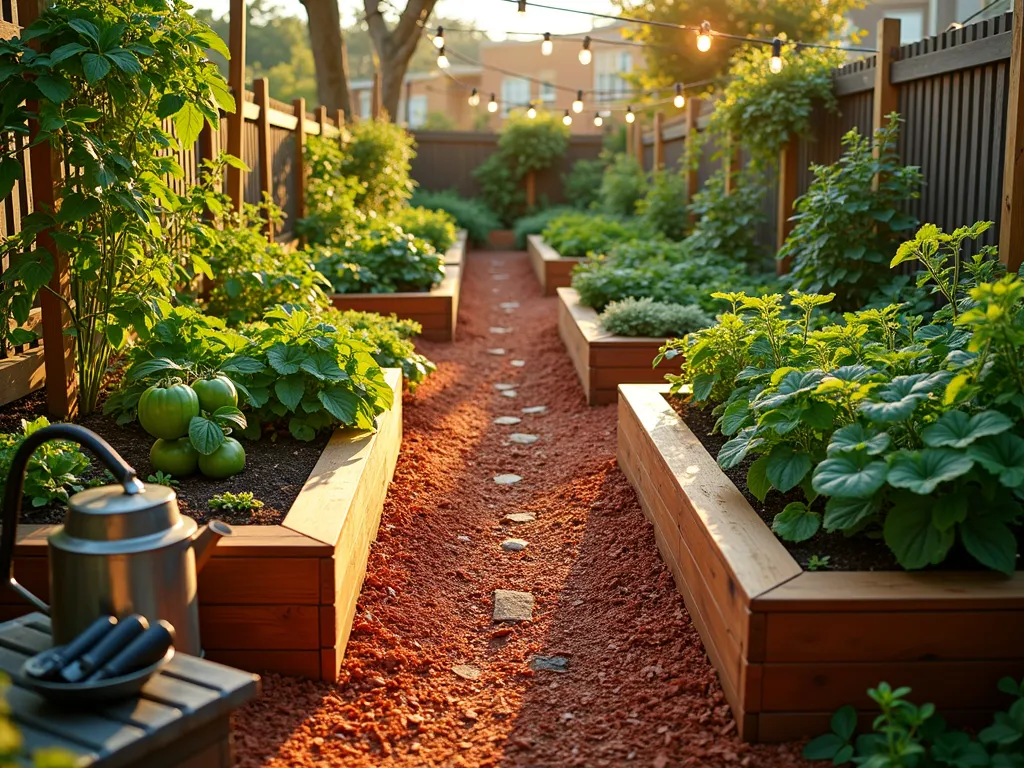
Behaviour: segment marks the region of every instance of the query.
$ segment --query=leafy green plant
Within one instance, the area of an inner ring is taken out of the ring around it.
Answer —
[[[404,232],[397,227],[384,225],[380,228],[355,235],[339,245],[319,248],[315,251],[317,270],[330,280],[335,293],[390,293],[404,291],[428,291],[432,286],[441,282],[445,273],[442,256],[426,241]]]
[[[169,474],[162,471],[157,471],[156,473],[148,475],[146,479],[147,482],[176,488],[180,486],[180,481]]]
[[[1006,676],[999,681],[998,689],[1012,698],[1013,702],[1007,711],[996,713],[992,724],[973,737],[967,732],[950,729],[933,704],[915,705],[907,699],[912,689],[905,687],[892,688],[886,681],[868,690],[868,695],[881,711],[872,722],[872,732],[857,735],[857,710],[849,704],[836,712],[831,719],[831,732],[815,738],[804,747],[803,757],[813,760],[829,760],[834,765],[851,764],[868,768],[1013,768],[1024,765],[1024,684]]]
[[[601,326],[611,334],[633,337],[679,337],[712,324],[713,320],[701,307],[693,304],[685,305],[656,302],[650,298],[629,298],[619,301],[610,303],[600,315]]]
[[[597,159],[582,159],[575,161],[568,172],[562,176],[564,198],[575,208],[585,210],[596,206],[599,202],[602,179],[607,163],[607,157],[602,157]]]
[[[28,464],[24,485],[24,493],[33,507],[42,507],[54,502],[66,503],[71,493],[80,491],[88,484],[81,476],[90,466],[91,462],[75,443],[64,441],[50,441],[37,448]],[[14,455],[25,438],[50,424],[47,418],[39,417],[31,421],[21,420],[22,433],[0,434],[0,494],[2,494],[10,471]]]
[[[456,192],[450,190],[438,192],[428,191],[419,188],[414,191],[410,201],[411,205],[436,210],[444,210],[453,216],[459,228],[467,230],[469,240],[476,245],[486,244],[490,231],[501,228],[501,223],[493,212],[483,203],[474,199],[461,198]]]
[[[390,214],[388,218],[390,222],[407,233],[426,241],[439,253],[445,253],[456,241],[456,233],[455,218],[450,214],[442,210],[435,210],[419,207],[403,207]]]
[[[719,171],[712,175],[701,190],[691,200],[688,211],[697,220],[687,240],[693,251],[713,253],[734,263],[739,262],[760,268],[766,260],[765,248],[757,241],[757,228],[765,219],[763,204],[765,189],[763,182],[752,168],[747,167],[739,174],[733,189],[726,195],[724,171]]]
[[[831,557],[826,555],[826,556],[811,555],[806,566],[806,570],[811,571],[825,570],[829,569]]]
[[[415,142],[411,134],[399,125],[382,117],[348,124],[343,128],[340,142],[342,159],[339,171],[342,176],[357,180],[357,189],[354,201],[358,210],[386,215],[396,210],[406,203],[411,195],[414,185],[410,177],[411,161],[415,156]]]
[[[396,315],[384,316],[374,313],[351,311],[342,312],[333,310],[322,316],[325,321],[369,345],[373,348],[372,356],[381,368],[401,368],[409,390],[413,393],[423,380],[437,369],[436,365],[425,356],[416,352],[412,338],[422,332],[422,326],[415,321],[398,319]]]
[[[801,290],[811,292],[835,292],[840,310],[861,307],[890,277],[886,266],[891,255],[917,223],[915,218],[903,212],[906,201],[919,196],[922,178],[918,168],[900,165],[897,147],[900,119],[893,113],[887,125],[875,133],[874,142],[852,130],[842,138],[844,152],[838,161],[828,166],[811,166],[815,177],[807,192],[796,200],[793,229],[777,257],[792,260],[792,283]],[[872,182],[879,173],[882,181],[875,187]]]
[[[527,237],[532,234],[539,235],[547,228],[550,223],[566,214],[575,210],[564,206],[559,206],[540,210],[518,219],[513,223],[513,231],[515,239],[515,249],[524,251],[527,247]]]
[[[683,240],[689,229],[689,213],[686,206],[681,204],[688,194],[685,177],[680,173],[658,169],[652,176],[650,185],[645,196],[637,202],[636,211],[641,220],[649,230],[672,240]]]
[[[160,219],[177,198],[163,179],[181,173],[173,148],[194,143],[204,123],[219,126],[221,109],[234,111],[234,101],[215,64],[207,60],[206,47],[228,54],[222,41],[189,13],[187,5],[130,0],[113,4],[102,0],[77,0],[45,7],[39,19],[16,38],[0,42],[0,101],[5,105],[0,132],[5,136],[33,134],[33,142],[46,143],[76,172],[64,175],[55,194],[62,201],[58,211],[39,209],[23,219],[21,232],[0,242],[0,261],[10,263],[0,281],[0,326],[13,344],[25,344],[26,332],[21,328],[40,290],[48,290],[55,255],[34,240],[41,231],[51,230],[54,242],[68,258],[71,297],[65,303],[74,335],[81,409],[85,414],[95,409],[111,355],[151,321],[151,301],[171,295],[179,275]],[[22,173],[16,143],[4,141],[0,154],[0,197],[6,197]],[[162,125],[168,119],[174,124],[174,137]]]
[[[240,514],[253,512],[264,507],[264,502],[258,499],[250,492],[243,492],[237,493],[225,492],[212,496],[208,502],[209,509],[214,512],[223,512]]]
[[[310,244],[322,244],[334,242],[349,235],[366,220],[366,214],[356,205],[362,189],[360,180],[344,171],[346,158],[339,141],[319,136],[308,136],[304,150],[307,173],[305,180],[305,193],[306,215],[295,223],[295,232]]]
[[[625,154],[616,154],[604,171],[599,190],[599,209],[606,214],[616,216],[631,216],[635,214],[637,203],[644,197],[647,187],[647,178],[641,165],[632,157]]]
[[[562,214],[550,220],[543,230],[542,235],[546,243],[557,251],[561,257],[585,257],[593,253],[601,254],[615,243],[635,239],[641,235],[642,231],[638,223],[599,214],[576,212]]]

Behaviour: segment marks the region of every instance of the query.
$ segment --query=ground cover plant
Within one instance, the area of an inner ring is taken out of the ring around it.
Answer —
[[[547,223],[542,232],[545,242],[557,251],[560,256],[567,258],[582,258],[594,253],[603,253],[615,243],[641,237],[642,231],[638,221],[584,212],[567,212],[555,217]]]
[[[946,234],[929,224],[899,248],[890,265],[916,262],[924,267],[917,282],[949,302],[927,322],[896,305],[847,313],[831,322],[819,322],[815,316],[836,297],[791,291],[788,305],[781,294],[718,293],[731,307],[714,326],[667,345],[664,355],[684,354],[682,375],[669,375],[675,392],[687,390],[692,401],[714,405],[718,429],[729,438],[717,457],[722,468],[735,467],[748,457],[754,458],[747,475],[748,490],[760,500],[770,493],[803,492],[803,501],[792,501],[774,518],[773,529],[784,540],[803,541],[823,530],[880,537],[904,569],[917,569],[942,563],[955,548],[986,567],[1010,574],[1016,567],[1017,541],[1014,531],[1024,515],[1024,373],[1018,348],[1024,340],[1024,280],[1015,275],[1001,276],[989,248],[968,259],[962,255],[965,241],[977,239],[990,225],[981,223]]]
[[[632,337],[679,337],[712,324],[713,318],[699,306],[694,304],[678,304],[655,301],[648,297],[639,299],[631,298],[609,303],[599,317],[601,325],[608,332],[617,335]]]
[[[405,232],[396,226],[385,224],[380,227],[357,234],[338,244],[319,248],[315,250],[316,269],[330,281],[335,293],[389,293],[411,291],[429,291],[432,286],[440,283],[445,274],[443,258],[430,243]]]
[[[449,190],[437,192],[424,190],[420,188],[414,190],[410,203],[413,206],[445,211],[453,216],[459,229],[465,229],[471,242],[477,245],[486,244],[490,231],[501,228],[501,223],[493,212],[482,201],[460,197],[456,192]]]

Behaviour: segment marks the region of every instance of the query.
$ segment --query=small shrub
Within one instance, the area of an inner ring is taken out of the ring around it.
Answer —
[[[736,187],[727,195],[725,191],[725,174],[720,171],[714,174],[692,200],[688,210],[698,220],[686,241],[695,251],[718,255],[732,263],[743,263],[760,267],[768,267],[766,250],[757,241],[757,226],[766,219],[763,207],[765,189],[762,178],[748,168],[738,176]]]
[[[556,217],[544,228],[542,235],[546,243],[556,250],[563,257],[585,257],[592,253],[602,253],[618,242],[634,239],[640,235],[640,224],[606,216],[577,212],[569,212]]]
[[[600,317],[601,326],[610,333],[623,336],[638,337],[681,337],[688,333],[711,325],[714,319],[700,307],[693,304],[685,305],[657,302],[650,298],[630,298],[610,303]]]
[[[374,348],[373,357],[381,368],[401,368],[410,391],[414,391],[427,376],[436,371],[436,365],[425,356],[417,353],[411,339],[423,331],[421,325],[413,320],[401,320],[394,314],[386,317],[378,314],[351,310],[343,312],[332,310],[322,316],[324,321],[360,339]]]
[[[672,240],[683,240],[689,228],[689,213],[684,202],[687,198],[688,189],[685,177],[678,173],[661,170],[654,173],[646,196],[637,203],[637,214],[649,230]]]
[[[457,234],[454,216],[442,210],[436,210],[420,207],[405,207],[397,210],[388,217],[389,221],[404,231],[428,242],[440,253],[444,253],[455,243]]]
[[[355,198],[355,205],[361,211],[387,214],[396,210],[409,200],[414,185],[410,178],[410,162],[415,156],[415,143],[412,135],[399,125],[383,118],[361,121],[346,126],[342,133],[341,147],[343,160],[340,169],[342,175],[357,180],[359,185]]]
[[[237,493],[225,492],[211,497],[208,502],[209,509],[214,512],[223,512],[240,514],[245,513],[251,513],[263,507],[265,503],[255,498],[252,492],[243,492]]]
[[[624,154],[618,154],[607,167],[602,177],[599,194],[599,207],[602,212],[616,216],[631,216],[635,214],[637,202],[645,196],[647,184],[647,179],[642,167],[635,159]]]
[[[295,233],[311,244],[322,244],[342,239],[367,217],[357,209],[356,199],[360,191],[360,180],[343,174],[345,158],[338,141],[317,136],[308,136],[305,150],[305,160],[308,171],[305,190],[306,216],[295,223]]]
[[[515,239],[515,249],[524,250],[527,246],[527,236],[533,234],[541,234],[552,221],[574,211],[572,208],[562,206],[545,209],[521,218],[515,221],[513,228]]]
[[[29,461],[24,483],[24,495],[33,507],[42,507],[54,502],[66,503],[71,492],[81,491],[86,484],[81,475],[90,465],[90,460],[75,443],[64,441],[50,441],[37,448]],[[21,434],[12,433],[0,434],[0,497],[3,493],[15,453],[25,438],[50,424],[48,418],[40,417],[30,422],[22,420],[21,424],[22,430]]]
[[[340,245],[320,248],[317,252],[317,268],[331,283],[336,293],[389,293],[411,291],[427,291],[444,278],[443,257],[427,242],[392,226],[388,226],[356,235]]]
[[[600,190],[606,163],[605,159],[582,159],[575,162],[568,173],[564,174],[562,178],[564,195],[569,204],[578,209],[588,209],[597,205],[600,198]]]
[[[458,228],[467,230],[469,241],[480,246],[487,243],[490,231],[501,228],[501,223],[493,212],[481,201],[459,197],[457,193],[451,190],[437,192],[418,189],[413,193],[410,203],[414,206],[435,210],[444,210],[453,216]]]

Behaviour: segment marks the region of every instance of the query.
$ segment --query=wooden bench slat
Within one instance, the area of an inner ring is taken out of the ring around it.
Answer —
[[[30,755],[36,750],[58,748],[70,753],[75,756],[76,765],[87,766],[96,761],[100,757],[96,752],[73,742],[63,738],[59,735],[38,729],[30,725],[19,723],[18,727],[20,732],[24,751]]]

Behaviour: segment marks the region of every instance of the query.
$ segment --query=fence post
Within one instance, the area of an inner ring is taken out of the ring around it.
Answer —
[[[639,114],[633,124],[634,128],[633,140],[634,138],[634,150],[635,156],[642,169],[644,165],[643,132]]]
[[[698,141],[698,120],[701,108],[700,99],[692,98],[687,101],[686,108],[686,122],[685,159],[692,164],[693,158],[693,144]],[[691,203],[694,196],[698,193],[700,186],[700,180],[699,165],[692,165],[686,169],[687,185],[687,206]],[[695,217],[692,213],[690,217],[691,223],[695,223]]]
[[[304,218],[306,214],[305,193],[306,174],[305,163],[306,128],[306,103],[303,97],[293,100],[293,111],[296,118],[295,141],[295,198],[296,202],[295,209],[295,216],[296,220]]]
[[[726,152],[723,161],[723,167],[725,171],[725,185],[724,189],[725,195],[729,195],[736,189],[736,181],[735,177],[741,163],[739,144],[731,133],[727,138]]]
[[[873,102],[873,134],[886,125],[886,115],[898,111],[898,88],[891,80],[891,64],[896,59],[900,42],[901,24],[900,19],[884,18],[877,23],[877,47]],[[877,188],[880,180],[877,175],[872,184]],[[877,158],[878,147],[875,146],[874,151]]]
[[[47,407],[52,416],[62,419],[75,418],[78,410],[78,385],[76,375],[76,349],[73,337],[63,332],[71,326],[71,315],[63,301],[71,299],[69,262],[66,255],[58,249],[50,230],[44,230],[36,236],[36,244],[53,255],[54,268],[48,286],[39,293],[41,316]],[[62,184],[63,170],[61,159],[48,142],[35,144],[39,129],[38,122],[32,122],[29,154],[32,193],[35,209],[56,211],[56,192]],[[17,0],[18,25],[27,27],[39,18],[41,4],[36,0]],[[29,108],[33,110],[38,106],[30,103]]]
[[[257,124],[259,168],[259,178],[261,197],[273,200],[273,159],[270,141],[270,125],[269,112],[270,106],[269,83],[267,78],[259,78],[254,81],[255,104],[261,109]],[[274,238],[273,225],[268,216],[264,226],[264,231],[268,240],[273,242]]]
[[[322,138],[326,138],[324,127],[328,124],[327,111],[327,107],[322,105],[317,108],[316,116],[317,114],[317,121],[320,127],[320,134]]]
[[[653,166],[654,170],[659,170],[663,168],[665,163],[664,157],[663,132],[663,127],[664,115],[660,112],[656,112],[654,116],[653,125]]]
[[[777,250],[781,249],[793,228],[793,223],[790,219],[793,213],[795,203],[798,193],[798,176],[800,172],[799,155],[799,138],[792,135],[780,154],[778,184],[778,201],[776,231],[776,240]],[[777,261],[777,271],[779,275],[787,274],[791,268],[791,260],[788,258]]]
[[[229,44],[231,55],[229,66],[229,86],[236,101],[236,112],[227,114],[228,153],[239,158],[243,158],[243,134],[245,122],[245,87],[246,27],[246,0],[231,0],[229,14]],[[236,210],[241,211],[244,200],[244,188],[243,173],[240,169],[229,166],[227,170],[227,192]]]
[[[340,132],[343,127],[345,123],[345,114],[344,110],[340,108],[336,110],[335,120],[336,126]]]
[[[379,71],[375,71],[372,80],[371,109],[371,118],[375,120],[380,117],[382,106],[381,79],[381,75]]]
[[[1024,0],[1014,0],[1012,46],[1008,81],[1009,91],[1003,188],[999,246],[1000,259],[1011,273],[1016,273],[1024,262],[1024,49],[1022,34],[1024,30]]]

